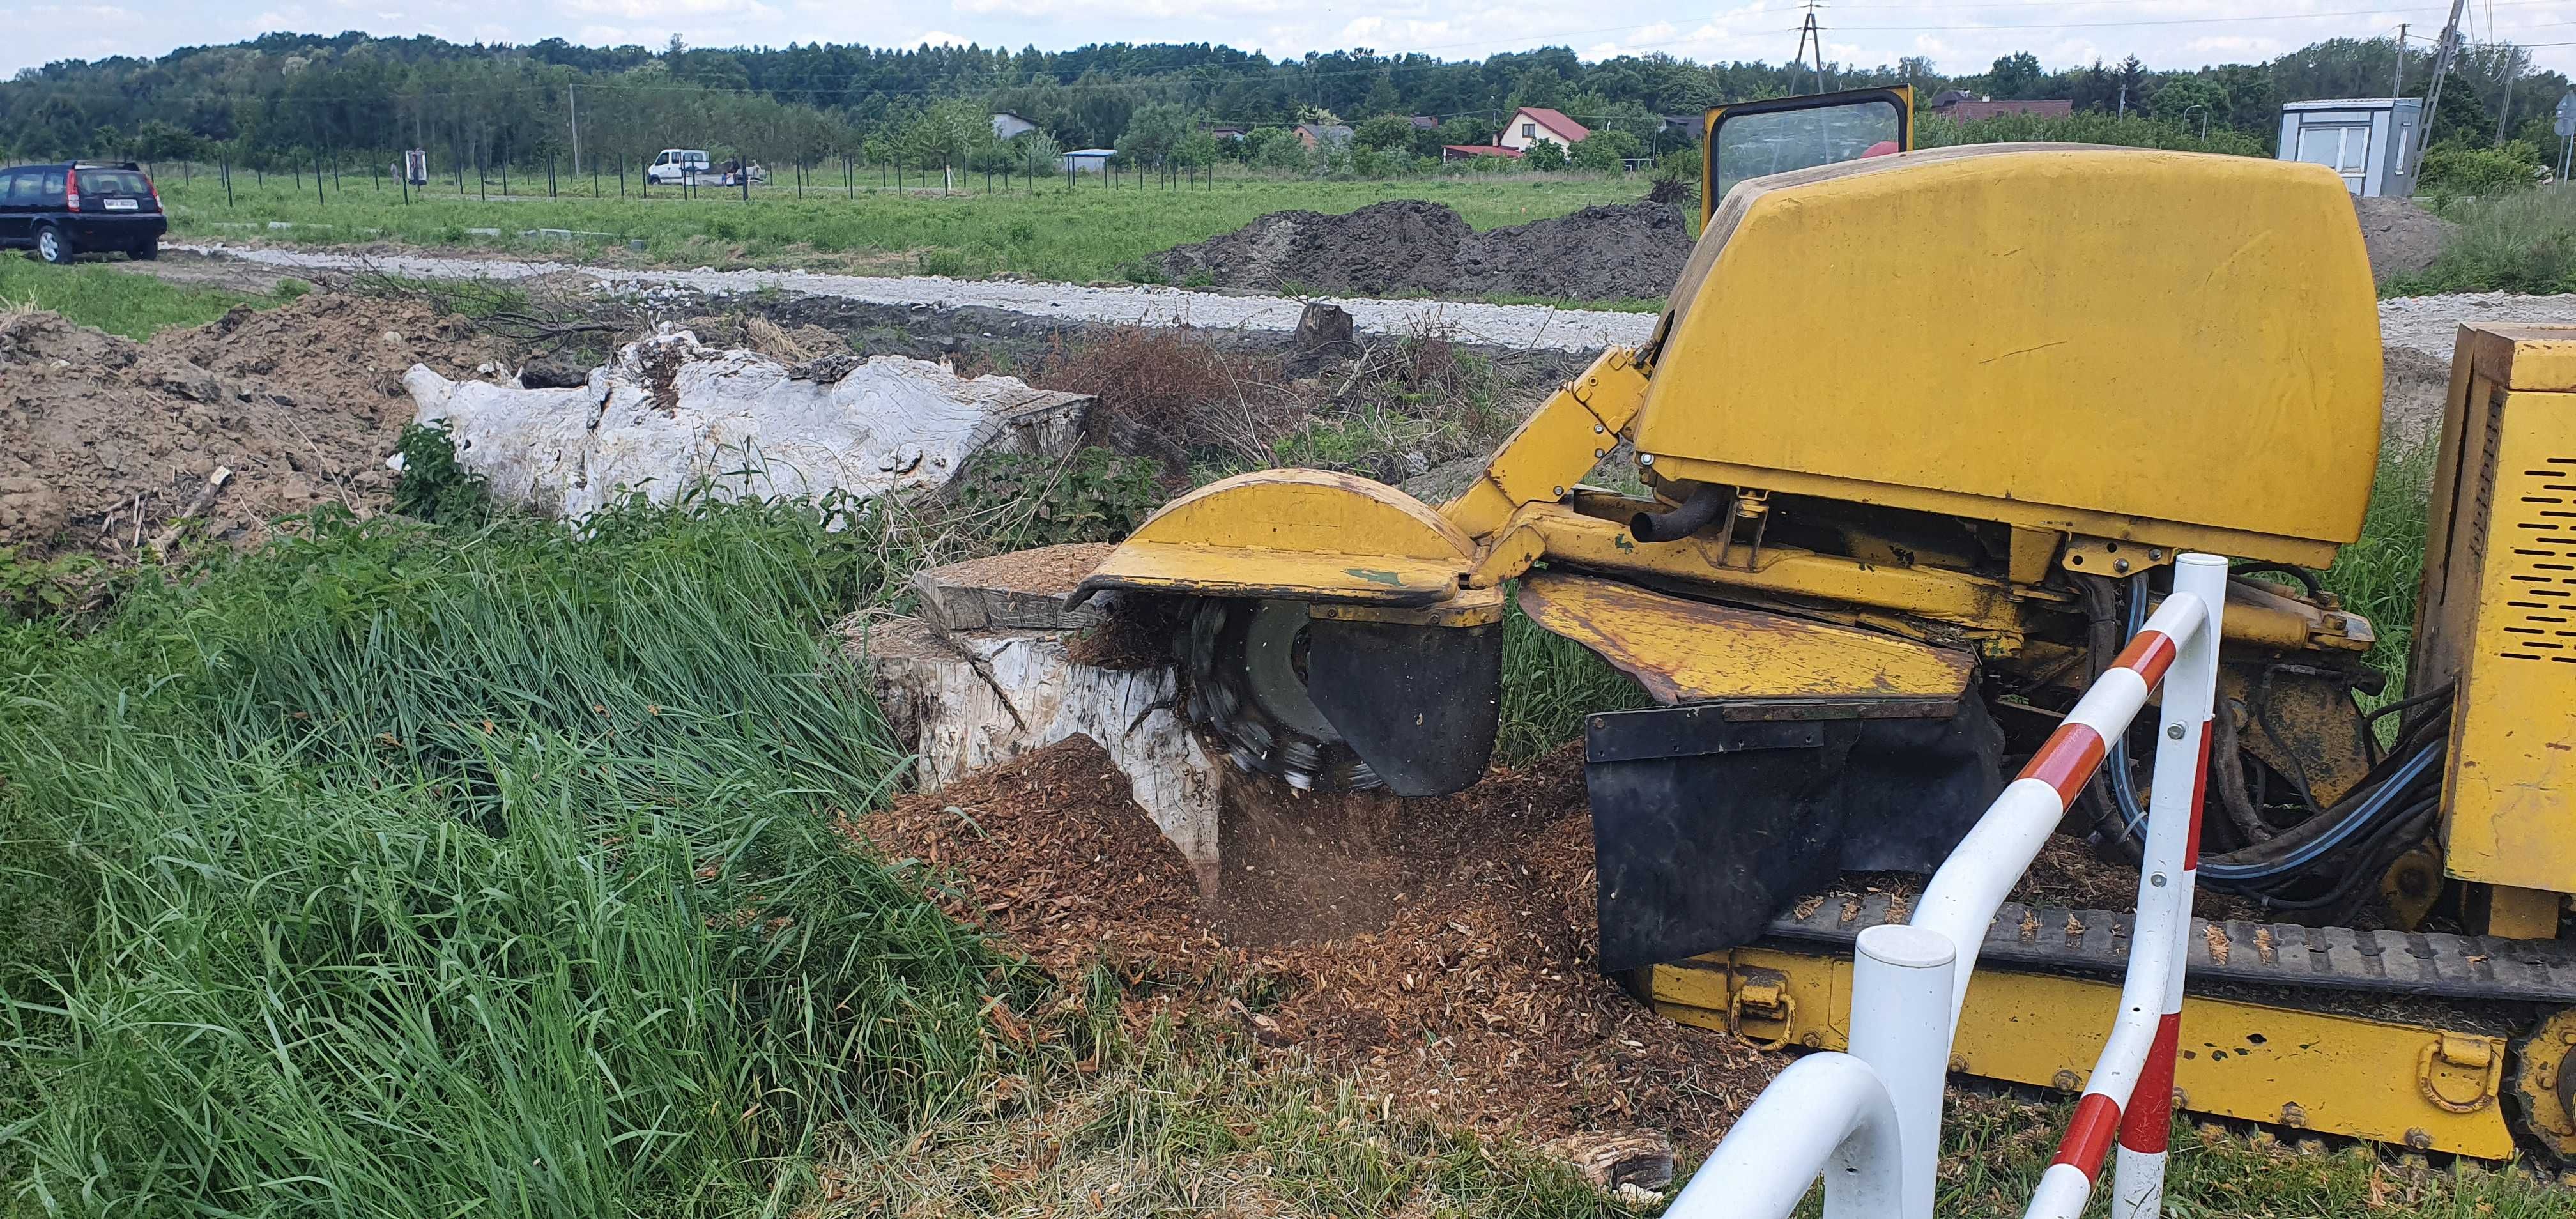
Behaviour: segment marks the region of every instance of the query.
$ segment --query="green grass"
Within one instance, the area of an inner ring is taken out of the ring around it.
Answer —
[[[1001,1062],[980,1013],[991,995],[1024,1009],[1036,984],[920,899],[916,882],[849,850],[830,819],[881,799],[902,761],[855,675],[816,641],[824,620],[873,584],[865,547],[780,507],[614,514],[579,538],[551,525],[508,522],[468,534],[397,522],[328,522],[187,582],[141,581],[112,623],[85,637],[42,623],[0,634],[0,944],[0,1172],[21,1205],[77,1213],[275,1214],[350,1210],[379,1215],[751,1213],[797,1197],[824,1138],[877,1139],[965,1104]]]
[[[2442,208],[2440,214],[2460,226],[2432,265],[2422,272],[2390,279],[2380,290],[2386,296],[2475,291],[2554,293],[2576,291],[2576,186],[2563,185],[2529,190],[2490,200],[2464,200]]]
[[[406,204],[395,187],[344,175],[340,189],[316,200],[308,178],[301,190],[280,178],[259,186],[237,173],[231,202],[213,177],[159,184],[176,232],[184,238],[342,244],[391,239],[420,245],[504,250],[523,255],[660,265],[805,265],[864,273],[980,275],[1009,272],[1073,282],[1127,278],[1147,254],[1231,231],[1266,213],[1288,208],[1342,213],[1389,199],[1420,198],[1447,203],[1478,229],[1551,218],[1595,204],[1635,201],[1647,190],[1643,175],[1601,177],[1509,175],[1369,181],[1324,181],[1268,177],[1224,178],[1211,190],[1109,188],[1090,178],[1070,190],[1059,180],[986,194],[980,177],[956,194],[874,188],[873,173],[852,200],[838,188],[810,187],[801,201],[787,185],[756,188],[751,202],[724,191],[700,191],[693,200],[659,187],[651,200],[629,197],[583,198],[481,200],[440,185]],[[518,237],[538,227],[612,234],[569,242]],[[625,250],[629,238],[648,243],[642,255]],[[477,228],[501,230],[499,237],[472,234]],[[300,226],[272,231],[270,221]]]
[[[170,283],[111,264],[81,263],[56,267],[16,253],[0,253],[0,308],[33,308],[53,311],[75,322],[139,341],[164,328],[203,325],[240,304],[271,305],[284,303],[306,290],[301,281],[281,280],[278,294],[264,296]]]
[[[2395,445],[2383,451],[2360,539],[2341,548],[2332,567],[2321,575],[2321,584],[2371,622],[2377,637],[2365,660],[2389,678],[2387,690],[2376,702],[2393,700],[2405,691],[2423,561],[2429,494],[2437,455],[2434,441]]]

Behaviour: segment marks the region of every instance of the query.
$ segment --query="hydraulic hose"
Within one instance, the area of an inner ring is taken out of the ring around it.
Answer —
[[[1632,517],[1629,530],[1639,542],[1666,542],[1688,537],[1717,518],[1730,499],[1728,489],[1714,484],[1702,484],[1685,500],[1671,511],[1663,513],[1639,513]]]

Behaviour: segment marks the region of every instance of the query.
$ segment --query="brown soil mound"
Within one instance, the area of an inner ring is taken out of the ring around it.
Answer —
[[[30,556],[86,550],[109,556],[131,555],[195,509],[198,536],[239,544],[256,543],[271,519],[334,501],[368,512],[381,506],[394,477],[384,464],[412,410],[399,378],[416,361],[450,376],[472,376],[484,348],[464,323],[417,302],[317,293],[275,310],[236,309],[206,327],[161,333],[142,345],[35,311],[0,317],[0,542]],[[232,475],[200,508],[219,466]]]
[[[1563,751],[1522,772],[1500,772],[1461,796],[1407,804],[1404,816],[1361,828],[1369,849],[1314,847],[1347,839],[1315,823],[1333,812],[1315,799],[1279,796],[1265,827],[1229,839],[1225,899],[1202,906],[1185,864],[1126,796],[1127,785],[1094,744],[1079,736],[933,794],[908,798],[859,827],[879,850],[962,874],[972,891],[944,896],[952,911],[999,932],[1062,977],[1106,957],[1131,978],[1156,977],[1199,1017],[1247,1023],[1264,1045],[1293,1046],[1391,1096],[1397,1105],[1480,1128],[1542,1136],[1641,1125],[1665,1128],[1686,1146],[1713,1140],[1785,1060],[1655,1016],[1595,972],[1592,854],[1579,751]],[[1362,804],[1363,822],[1383,810]]]
[[[1275,291],[1291,286],[1316,293],[1446,292],[1456,277],[1455,250],[1471,233],[1465,222],[1447,205],[1419,200],[1391,200],[1341,215],[1295,210],[1267,214],[1236,231],[1199,244],[1175,248],[1163,254],[1164,270],[1177,283],[1204,277],[1217,286]]]
[[[2357,196],[2353,199],[2375,280],[2384,281],[2393,276],[2423,271],[2433,263],[2447,240],[2459,229],[2456,224],[2432,214],[2413,199]]]
[[[1587,299],[1658,297],[1668,292],[1686,262],[1691,241],[1683,211],[1670,204],[1647,203],[1588,207],[1572,215],[1477,233],[1444,203],[1395,199],[1340,215],[1295,210],[1267,214],[1233,233],[1164,252],[1163,272],[1175,282],[1206,282],[1220,287],[1350,294],[1516,295]]]
[[[1568,216],[1502,228],[1471,237],[1459,250],[1457,293],[1465,295],[1516,295],[1601,300],[1665,297],[1671,290],[1688,261],[1693,241],[1683,209],[1668,203],[1642,203],[1588,207]]]

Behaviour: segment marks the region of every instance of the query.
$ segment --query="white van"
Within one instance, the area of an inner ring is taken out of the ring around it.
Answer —
[[[666,149],[661,151],[645,173],[649,182],[670,184],[695,183],[713,178],[714,172],[709,154],[704,150]]]

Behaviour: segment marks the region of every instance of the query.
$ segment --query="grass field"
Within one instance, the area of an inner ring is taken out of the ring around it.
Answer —
[[[58,313],[78,323],[141,341],[163,327],[203,325],[240,304],[276,304],[291,299],[305,288],[299,281],[281,281],[277,295],[258,296],[206,287],[172,284],[104,264],[80,264],[69,267],[48,266],[15,252],[0,252],[0,309],[41,309]]]
[[[2385,295],[2412,295],[2437,292],[2486,291],[2553,293],[2576,291],[2576,186],[2559,185],[2486,200],[2470,199],[2451,204],[2440,213],[2460,226],[2433,265],[2421,273],[2397,279],[2382,287]]]
[[[700,190],[689,200],[670,188],[656,188],[653,198],[547,198],[540,194],[490,202],[439,184],[406,203],[395,186],[344,175],[337,192],[272,177],[259,185],[237,172],[231,200],[213,177],[158,182],[180,237],[347,244],[381,240],[639,265],[790,265],[866,273],[1015,274],[1075,282],[1126,278],[1144,255],[1233,230],[1259,216],[1288,208],[1342,213],[1395,197],[1446,202],[1478,229],[1555,217],[1594,204],[1634,201],[1645,193],[1645,178],[1513,175],[1364,182],[1225,177],[1210,189],[1109,187],[1090,176],[1074,189],[1053,178],[1030,190],[984,192],[982,180],[944,196],[936,185],[908,190],[809,188],[801,200],[788,185],[757,187],[750,202],[721,189]],[[540,228],[608,235],[567,239],[519,237]],[[629,239],[647,243],[641,254],[625,248]]]
[[[620,510],[580,535],[435,498],[439,522],[316,516],[261,551],[183,571],[134,573],[100,616],[0,623],[0,1215],[770,1216],[1023,1215],[1613,1216],[1627,1213],[1513,1140],[1485,1141],[1406,1115],[1312,1064],[1206,1026],[1122,1028],[1117,975],[1049,981],[923,899],[924,874],[853,848],[835,823],[887,798],[903,769],[897,745],[824,627],[853,607],[896,600],[919,551],[884,515],[836,533],[804,504]],[[2530,1219],[2576,1212],[2576,1195],[2512,1171],[2435,1169],[2357,1148],[2307,1150],[2179,1124],[2170,1197],[2175,1215]],[[2016,1212],[2050,1158],[2068,1107],[1960,1094],[1953,1099],[1938,1211],[1961,1218]],[[1597,660],[1548,636],[1516,631],[1505,703],[1509,748],[1522,755],[1571,736],[1583,704],[1616,696]],[[2329,579],[2394,634],[2412,602],[2394,594],[2423,525],[2403,456],[2371,517],[2373,547]],[[150,282],[98,267],[107,296]]]

